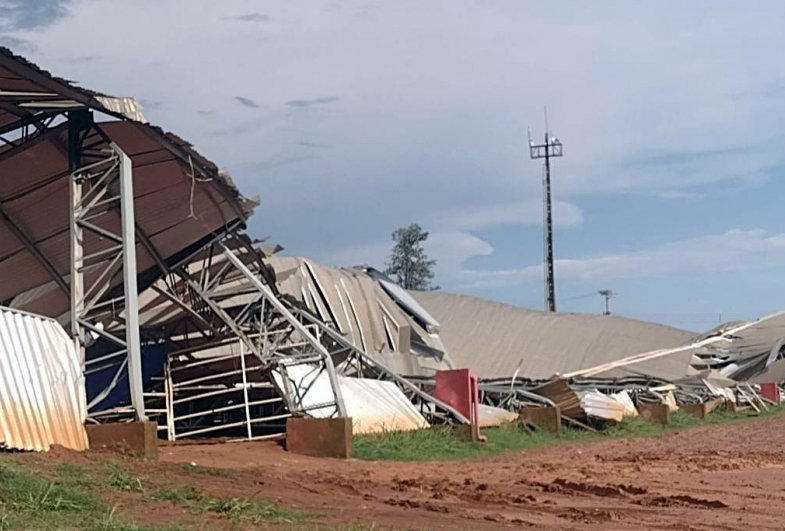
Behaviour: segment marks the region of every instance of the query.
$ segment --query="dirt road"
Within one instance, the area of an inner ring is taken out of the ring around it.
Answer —
[[[785,525],[785,418],[777,418],[693,429],[657,438],[612,440],[534,450],[468,462],[409,463],[345,461],[294,456],[269,443],[241,443],[164,447],[160,455],[163,462],[193,462],[206,466],[239,469],[234,479],[211,478],[209,487],[223,494],[253,490],[256,495],[328,513],[335,522],[373,522],[382,528],[407,529],[504,529],[523,527],[542,529],[592,529],[745,530],[782,529]]]

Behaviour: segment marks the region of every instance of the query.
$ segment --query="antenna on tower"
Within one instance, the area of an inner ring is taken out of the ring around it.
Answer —
[[[599,295],[603,296],[605,299],[605,310],[603,315],[611,315],[610,308],[610,299],[615,298],[615,293],[609,289],[603,290],[598,290]]]
[[[562,157],[562,143],[550,134],[548,128],[547,107],[544,107],[545,125],[544,143],[536,144],[533,140],[529,129],[529,139],[530,159],[537,159],[544,158],[543,193],[544,261],[545,291],[545,302],[547,311],[556,312],[553,242],[553,230],[550,167],[550,157]]]

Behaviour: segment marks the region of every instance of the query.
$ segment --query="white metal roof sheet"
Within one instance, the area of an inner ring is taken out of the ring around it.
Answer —
[[[84,381],[76,349],[63,328],[56,321],[33,314],[0,308],[0,445],[12,449],[46,451],[54,444],[75,450],[87,450],[88,442],[84,426],[86,415],[86,403]]]

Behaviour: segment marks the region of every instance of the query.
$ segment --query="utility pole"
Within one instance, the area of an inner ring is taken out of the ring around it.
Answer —
[[[605,310],[603,315],[611,315],[610,308],[610,299],[615,298],[615,293],[609,289],[599,290],[598,293],[605,298]]]
[[[553,230],[550,170],[550,157],[562,157],[562,143],[556,138],[551,136],[548,130],[547,117],[547,108],[546,111],[546,130],[544,136],[544,144],[535,144],[531,137],[531,130],[529,135],[530,159],[537,159],[544,158],[543,195],[544,253],[545,299],[547,312],[556,312],[553,240]]]

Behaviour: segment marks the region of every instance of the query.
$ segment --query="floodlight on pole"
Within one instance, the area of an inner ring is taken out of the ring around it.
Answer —
[[[556,312],[555,282],[553,241],[553,225],[550,168],[550,158],[562,156],[562,143],[548,132],[547,121],[547,109],[546,112],[546,130],[544,136],[544,142],[540,144],[534,143],[529,130],[529,146],[531,159],[539,159],[544,158],[543,193],[544,256],[545,298],[546,309],[550,312]]]
[[[603,290],[598,290],[599,295],[603,296],[605,299],[605,310],[603,315],[611,315],[610,306],[610,299],[615,298],[615,293],[609,289]]]

